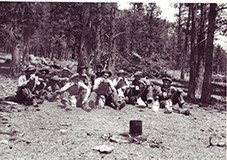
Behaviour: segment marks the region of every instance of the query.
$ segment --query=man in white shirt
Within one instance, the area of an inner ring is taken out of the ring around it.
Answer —
[[[172,85],[172,79],[168,76],[164,77],[163,76],[162,82],[163,80],[163,84],[162,85],[157,92],[158,99],[160,103],[160,107],[165,109],[164,113],[168,113],[169,114],[173,112],[181,113],[186,115],[190,115],[190,111],[186,109],[184,109],[184,103],[185,103],[182,95],[182,91],[177,88],[173,86]]]
[[[128,74],[123,70],[119,70],[119,72],[117,72],[117,76],[119,77],[116,77],[113,81],[113,83],[117,91],[118,97],[121,102],[121,103],[125,103],[125,95],[128,93],[126,93],[129,88],[130,88],[130,84],[127,78],[125,76]]]
[[[93,90],[89,98],[89,100],[88,104],[90,108],[104,108],[105,104],[108,103],[113,107],[116,109],[120,107],[119,106],[117,100],[117,92],[112,81],[112,80],[108,79],[112,76],[112,73],[108,70],[106,70],[102,72],[102,76],[96,79],[95,79],[94,83]]]
[[[32,105],[36,107],[38,107],[38,105],[35,101],[35,97],[34,92],[36,88],[36,86],[40,84],[40,83],[37,76],[35,74],[36,70],[37,69],[32,66],[26,67],[25,74],[20,76],[18,80],[18,89],[16,93],[16,98],[18,103],[28,105]]]
[[[147,107],[151,108],[152,104],[154,100],[153,95],[153,85],[148,79],[144,78],[143,77],[143,73],[141,71],[137,71],[134,75],[135,79],[132,82],[131,90],[129,96],[128,94],[129,99],[129,103],[133,104],[137,104],[139,106],[144,107],[148,106]]]
[[[79,74],[76,73],[71,77],[70,82],[66,83],[61,89],[57,91],[57,93],[61,93],[61,102],[64,106],[66,110],[72,110],[72,107],[77,107],[82,108],[88,111],[91,109],[87,108],[86,104],[91,91],[89,86],[85,85]]]

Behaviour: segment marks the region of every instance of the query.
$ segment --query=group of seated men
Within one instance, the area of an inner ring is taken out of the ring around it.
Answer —
[[[160,108],[164,108],[166,113],[171,113],[174,111],[180,112],[184,103],[181,93],[179,90],[171,85],[172,81],[170,77],[163,77],[163,82],[162,87],[154,86],[149,79],[144,78],[143,74],[140,70],[133,74],[134,79],[131,84],[127,78],[128,74],[123,70],[119,70],[113,78],[111,70],[103,70],[102,66],[98,65],[95,73],[91,74],[86,66],[83,66],[79,68],[78,72],[74,73],[68,68],[64,68],[58,72],[54,71],[51,72],[50,69],[46,68],[37,69],[31,65],[24,70],[24,74],[19,77],[16,95],[5,98],[6,100],[10,100],[25,105],[32,105],[37,108],[44,100],[53,101],[59,99],[62,107],[69,111],[73,109],[73,107],[79,107],[87,111],[97,108],[104,108],[106,105],[118,110],[122,109],[126,104],[130,104],[145,107],[152,108],[153,103],[158,102]]]

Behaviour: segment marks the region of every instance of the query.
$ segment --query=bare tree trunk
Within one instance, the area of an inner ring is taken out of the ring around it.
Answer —
[[[116,46],[116,42],[114,36],[116,34],[115,27],[116,29],[115,15],[117,7],[116,3],[115,2],[112,6],[111,11],[111,28],[110,41],[110,45],[109,49],[110,57],[111,57],[110,59],[109,70],[110,68],[113,73],[114,73],[115,69],[116,59],[117,51]]]
[[[202,91],[203,76],[204,72],[204,64],[205,46],[205,31],[206,15],[206,11],[205,9],[206,5],[204,4],[200,4],[200,22],[199,26],[200,26],[199,30],[198,41],[198,54],[197,61],[196,72],[197,70],[196,77],[196,90],[195,92],[198,98],[199,96],[200,98]]]
[[[83,6],[82,28],[81,38],[80,43],[80,47],[78,55],[78,68],[83,65],[84,65],[88,64],[88,60],[87,47],[87,36],[89,28],[89,24],[90,10],[90,4],[88,3],[84,3]]]
[[[191,46],[190,63],[190,77],[189,82],[188,97],[191,99],[195,99],[196,80],[196,65],[197,47],[196,36],[197,38],[196,25],[196,11],[197,9],[196,4],[190,4],[191,14],[191,26],[192,24],[191,33]]]
[[[52,61],[54,58],[54,45],[51,39],[50,51],[49,56],[49,57]]]
[[[95,51],[95,55],[93,63],[94,68],[97,64],[102,63],[100,62],[101,60],[101,29],[102,15],[101,16],[102,6],[104,4],[98,3],[97,6],[98,12],[98,16],[97,14],[98,18],[96,27],[96,37],[97,45]]]
[[[206,52],[205,61],[205,68],[204,79],[202,88],[202,92],[201,101],[205,103],[208,102],[211,98],[211,82],[213,59],[213,50],[214,44],[213,46],[215,28],[215,19],[217,15],[217,11],[216,10],[217,4],[215,3],[211,3],[210,5],[208,19],[208,30],[206,47],[205,52]]]
[[[19,74],[20,70],[20,52],[21,48],[20,43],[19,43],[15,45],[14,50],[12,53],[12,61],[11,68],[12,74],[13,76],[17,76]]]
[[[188,7],[188,18],[186,24],[186,30],[184,31],[185,33],[184,46],[181,58],[181,73],[180,77],[183,81],[185,78],[185,74],[186,66],[185,61],[186,63],[186,58],[188,51],[188,46],[189,36],[188,38],[189,32],[189,28],[191,16],[191,11]]]
[[[24,47],[22,49],[23,56],[22,59],[22,64],[26,66],[29,64],[29,49],[28,45],[24,45]]]
[[[179,62],[181,67],[183,62],[184,63],[186,63],[181,61],[183,56],[182,51],[182,44],[183,46],[182,40],[183,42],[182,37],[182,14],[183,10],[182,12],[183,4],[181,3],[179,3],[178,10],[178,20],[177,24],[178,22],[177,33],[177,53],[176,60],[176,64],[175,68],[178,69],[179,69],[179,64],[178,66]]]
[[[184,80],[185,76],[186,64],[185,65],[186,59],[186,58],[188,51],[188,45],[189,37],[188,39],[189,32],[189,28],[191,16],[191,10],[189,7],[188,12],[188,17],[187,21],[186,26],[185,34],[184,47],[181,59],[182,64],[181,62],[181,73],[180,78]]]

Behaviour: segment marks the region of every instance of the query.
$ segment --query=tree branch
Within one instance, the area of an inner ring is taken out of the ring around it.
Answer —
[[[114,39],[120,35],[125,33],[127,32],[121,32],[113,36],[113,40]]]
[[[110,38],[108,34],[104,34],[106,35],[106,37]]]
[[[227,9],[227,5],[226,7],[223,7],[219,8],[216,10],[217,12],[221,10]]]

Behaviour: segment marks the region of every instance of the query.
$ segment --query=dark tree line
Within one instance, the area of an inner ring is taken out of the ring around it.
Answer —
[[[119,10],[116,3],[67,3],[15,2],[11,3],[1,2],[0,7],[1,11],[0,16],[0,38],[1,44],[0,48],[1,52],[12,54],[12,73],[16,73],[20,72],[21,66],[27,63],[29,54],[45,57],[52,59],[71,59],[77,61],[79,66],[86,65],[92,67],[100,63],[114,71],[120,69],[124,69],[131,73],[137,70],[141,70],[149,76],[159,76],[164,68],[181,70],[181,78],[185,79],[185,73],[189,72],[190,76],[188,96],[193,100],[196,96],[197,91],[202,96],[202,101],[208,101],[211,97],[210,92],[212,71],[215,70],[216,73],[225,72],[225,63],[226,58],[220,46],[213,50],[214,33],[217,31],[225,35],[226,31],[226,19],[221,18],[226,4],[177,4],[173,5],[178,9],[177,19],[177,23],[171,23],[160,18],[161,10],[155,3],[142,4],[144,3],[131,3],[129,10]]]
[[[226,35],[226,29],[216,26],[221,26],[226,25],[226,20],[223,20],[221,15],[225,14],[227,13],[222,10],[227,8],[226,4],[220,4],[218,5],[214,3],[208,4],[194,4],[176,4],[175,6],[179,11],[177,15],[177,21],[178,19],[177,28],[177,34],[180,35],[185,34],[183,41],[181,36],[177,36],[178,44],[177,42],[178,50],[182,56],[182,62],[185,62],[185,58],[188,54],[190,74],[188,96],[191,100],[192,99],[200,98],[202,102],[206,102],[210,101],[211,97],[211,86],[212,74],[214,66],[223,66],[225,60],[226,63],[226,58],[223,57],[223,61],[219,61],[221,64],[213,64],[215,58],[222,55],[220,51],[220,46],[217,46],[217,50],[214,55],[214,36],[216,32],[223,33],[221,34]],[[181,78],[184,78],[185,64],[181,62]]]

